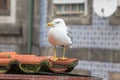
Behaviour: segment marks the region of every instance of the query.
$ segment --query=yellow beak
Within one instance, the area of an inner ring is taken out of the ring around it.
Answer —
[[[52,23],[48,23],[48,26],[53,26],[53,24]]]

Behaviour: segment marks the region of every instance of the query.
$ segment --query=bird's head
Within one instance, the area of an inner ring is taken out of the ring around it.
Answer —
[[[55,27],[65,27],[65,23],[63,19],[58,18],[58,19],[53,20],[52,22],[48,23],[48,26]]]

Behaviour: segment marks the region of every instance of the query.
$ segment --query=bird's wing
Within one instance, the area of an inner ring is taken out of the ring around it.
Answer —
[[[73,41],[72,38],[71,31],[67,26],[67,34],[70,38],[72,42]]]
[[[67,26],[66,30],[67,32],[67,36],[69,36],[72,42],[72,38],[71,31]],[[64,47],[64,45],[59,45],[60,47]],[[72,47],[72,46],[71,45],[71,47]]]

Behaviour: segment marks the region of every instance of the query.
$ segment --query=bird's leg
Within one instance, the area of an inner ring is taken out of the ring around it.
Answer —
[[[54,57],[56,57],[56,46],[54,46]]]
[[[50,59],[53,61],[59,60],[58,59],[56,56],[56,46],[54,46],[54,54],[52,58]]]
[[[66,50],[66,46],[64,46],[63,53],[62,57],[59,59],[63,60],[67,59],[65,56]]]

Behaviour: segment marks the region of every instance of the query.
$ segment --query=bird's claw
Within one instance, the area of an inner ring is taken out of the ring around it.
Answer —
[[[57,61],[58,59],[58,58],[53,56],[53,57],[50,58],[51,61]]]
[[[65,60],[69,58],[62,57],[58,58],[61,60]]]

